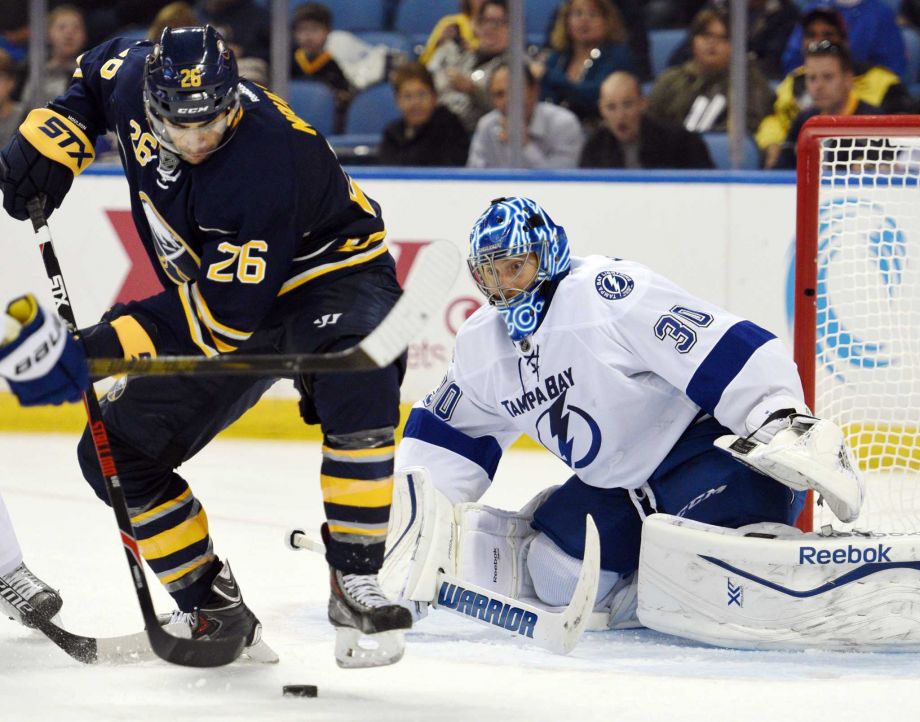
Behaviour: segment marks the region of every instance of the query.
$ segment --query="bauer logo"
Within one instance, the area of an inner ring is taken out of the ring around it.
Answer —
[[[595,287],[598,293],[604,298],[608,300],[619,300],[628,296],[632,291],[634,287],[634,282],[632,278],[624,274],[610,271],[604,271],[596,276],[595,281]]]
[[[460,613],[524,636],[533,637],[534,630],[539,621],[539,615],[490,597],[444,581],[439,592],[437,606]]]
[[[799,547],[799,564],[825,565],[830,564],[857,564],[891,562],[890,554],[892,550],[891,546],[879,544],[877,546],[866,548],[849,545],[845,548],[831,549],[819,549],[809,546]]]

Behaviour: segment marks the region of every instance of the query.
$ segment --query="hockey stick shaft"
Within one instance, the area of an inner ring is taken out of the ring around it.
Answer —
[[[110,503],[115,516],[151,647],[157,655],[167,661],[188,666],[219,666],[233,661],[242,651],[245,639],[201,642],[176,638],[161,629],[159,624],[143,569],[140,553],[131,522],[126,500],[119,478],[98,399],[91,387],[83,396],[89,427]],[[76,319],[65,284],[61,268],[54,249],[51,235],[40,198],[33,198],[27,205],[35,233],[39,237],[41,255],[51,287],[57,311],[72,332],[76,330]]]
[[[215,357],[185,356],[133,359],[89,359],[90,372],[95,378],[125,373],[141,375],[223,374],[274,375],[280,376],[320,372],[367,371],[387,366],[402,354],[411,340],[436,312],[445,291],[454,282],[460,266],[459,253],[449,241],[434,241],[421,251],[400,298],[376,329],[354,347],[337,352],[278,355],[246,355],[234,353]]]
[[[438,597],[431,602],[436,609],[444,609],[460,614],[473,621],[516,634],[522,640],[556,653],[566,654],[574,649],[588,625],[598,589],[600,568],[600,548],[597,527],[589,515],[586,520],[585,549],[581,571],[570,604],[562,611],[553,611],[465,581],[441,571],[437,575]],[[300,530],[292,530],[285,541],[291,549],[306,549],[322,555],[325,551],[324,544],[310,538]]]

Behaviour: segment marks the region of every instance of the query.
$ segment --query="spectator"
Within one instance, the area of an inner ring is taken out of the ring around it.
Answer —
[[[808,46],[805,59],[805,82],[807,91],[813,101],[813,105],[796,116],[774,167],[781,169],[794,169],[796,165],[796,145],[801,128],[807,120],[816,115],[859,115],[880,113],[881,109],[859,99],[854,92],[854,68],[852,59],[846,46],[825,39]]]
[[[748,0],[747,27],[747,46],[749,54],[757,59],[758,67],[765,76],[771,79],[779,79],[783,76],[780,58],[789,36],[795,27],[799,17],[798,5],[792,0]],[[691,43],[689,37],[673,52],[668,60],[668,66],[678,65],[687,61],[691,56]],[[731,0],[711,0],[706,4],[709,8],[726,11]]]
[[[907,61],[905,45],[893,10],[882,0],[820,0],[805,7],[805,15],[817,7],[832,7],[838,10],[845,21],[849,37],[849,51],[855,62],[885,66],[909,83],[912,79],[906,79]],[[788,74],[803,63],[802,42],[803,27],[799,25],[790,36],[782,56],[783,71]]]
[[[669,68],[660,75],[650,94],[648,114],[663,124],[680,125],[693,132],[725,132],[730,124],[731,109],[729,105],[729,67],[731,51],[728,13],[708,7],[698,13],[689,29],[692,42],[692,59],[680,66]],[[757,68],[754,60],[750,60],[748,66],[747,89],[747,116],[744,124],[749,133],[753,133],[764,116],[769,112],[773,99],[773,93],[767,81]]]
[[[459,13],[445,16],[440,19],[432,31],[419,58],[420,62],[427,65],[433,57],[435,52],[442,44],[450,42],[458,45],[461,50],[477,48],[477,42],[473,28],[472,20],[478,12],[482,0],[461,0]]]
[[[396,99],[402,118],[392,123],[385,129],[379,155],[379,162],[384,165],[405,166],[464,166],[471,138],[459,118],[444,106],[439,104],[433,77],[424,65],[417,63],[410,63],[397,68],[393,77]]]
[[[0,0],[0,48],[8,53],[14,63],[18,64],[26,61],[28,52],[30,32],[29,23],[29,9],[28,4],[19,0]]]
[[[536,70],[541,79],[541,99],[569,108],[582,120],[597,118],[597,105],[601,81],[616,70],[625,70],[638,75],[640,71],[626,41],[626,32],[618,12],[609,0],[565,0],[557,17],[551,36],[552,52],[543,64],[537,64]]]
[[[254,0],[201,0],[199,9],[203,20],[219,29],[224,38],[233,48],[238,58],[243,56],[258,57],[268,61],[270,38],[270,18],[267,9],[261,6]]]
[[[163,31],[166,27],[175,28],[197,26],[202,24],[193,8],[186,2],[179,1],[170,3],[162,8],[155,17],[148,30],[147,39],[155,42],[159,41]]]
[[[769,169],[775,165],[782,145],[794,120],[800,111],[811,106],[812,100],[806,88],[805,66],[797,68],[784,79],[777,89],[773,113],[764,118],[755,135],[755,140],[764,154],[764,166]],[[906,87],[895,73],[886,68],[854,62],[854,94],[869,105],[879,106],[884,114],[891,114],[911,112],[913,102]],[[842,15],[832,7],[811,9],[802,19],[802,52],[804,56],[809,45],[820,40],[827,40],[840,45],[848,45],[846,27]]]
[[[427,66],[432,73],[441,103],[459,117],[468,131],[472,132],[480,118],[492,108],[488,90],[488,84],[494,69],[507,60],[506,53],[509,41],[507,6],[506,0],[484,0],[474,20],[473,26],[478,48],[462,50],[454,43],[443,43],[436,51]]]
[[[525,67],[523,162],[525,168],[576,168],[584,139],[578,119],[570,110],[548,103],[539,102],[539,84],[529,68]],[[508,141],[507,122],[507,96],[509,80],[508,65],[502,65],[493,73],[490,84],[490,91],[495,109],[482,117],[477,125],[472,141],[467,166],[479,168],[508,168],[511,163],[511,153]]]
[[[269,73],[269,66],[267,62],[261,58],[251,57],[243,57],[238,59],[237,63],[239,75],[264,87],[268,87],[270,82]]]
[[[11,136],[18,127],[22,114],[19,103],[14,102],[12,96],[18,80],[16,70],[10,55],[5,50],[0,50],[0,146],[5,145]]]
[[[27,82],[23,92],[22,105],[24,114],[34,108],[41,107],[64,92],[76,68],[76,59],[86,47],[87,39],[83,13],[76,6],[65,4],[57,7],[48,14],[47,34],[49,58],[46,64],[43,86],[36,89]]]
[[[660,124],[645,115],[646,103],[637,77],[623,70],[610,75],[601,85],[599,107],[602,124],[590,137],[581,154],[580,168],[712,168],[713,164],[706,146],[701,137],[678,126],[668,127]]]
[[[333,19],[332,14],[326,6],[316,2],[310,2],[299,6],[295,10],[292,23],[295,46],[291,69],[291,78],[302,78],[323,83],[331,88],[335,92],[336,104],[336,127],[340,130],[344,121],[344,115],[351,98],[352,89],[341,68],[325,46],[332,27]]]

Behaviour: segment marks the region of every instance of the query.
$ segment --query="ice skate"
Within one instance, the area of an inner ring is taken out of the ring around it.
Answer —
[[[404,652],[404,631],[412,627],[411,613],[404,607],[386,598],[379,585],[377,575],[344,574],[338,570],[330,567],[330,581],[331,591],[328,612],[329,620],[336,628],[335,656],[338,666],[345,668],[376,667],[392,664],[400,660]]]
[[[10,618],[21,623],[26,627],[34,628],[34,624],[23,618],[20,612],[12,603],[13,599],[23,599],[42,617],[49,620],[53,619],[62,607],[63,602],[58,592],[33,574],[23,562],[10,573],[1,577],[3,583],[0,587],[0,608],[6,611]]]
[[[210,593],[202,606],[191,612],[176,610],[169,614],[159,615],[160,622],[170,633],[194,639],[213,640],[241,636],[247,639],[241,657],[257,662],[268,663],[278,663],[278,655],[261,639],[261,623],[243,601],[241,592],[228,563],[224,562],[220,571],[212,583]]]

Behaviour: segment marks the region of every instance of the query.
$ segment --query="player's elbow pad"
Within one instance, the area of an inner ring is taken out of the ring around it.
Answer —
[[[90,165],[95,156],[89,124],[78,115],[62,107],[52,105],[31,111],[0,154],[0,186],[3,190],[4,207],[11,216],[20,220],[28,219],[27,202],[36,197],[43,196],[46,216],[59,206],[69,190],[74,178]]]

